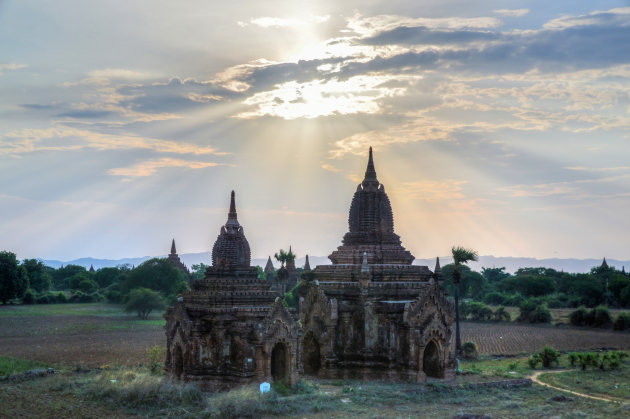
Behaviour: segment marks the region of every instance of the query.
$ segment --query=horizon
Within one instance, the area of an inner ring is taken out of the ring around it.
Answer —
[[[0,3],[0,156],[0,190],[3,246],[21,259],[74,260],[86,257],[117,260],[132,254],[157,255],[167,254],[174,237],[180,254],[209,252],[227,218],[230,190],[235,190],[239,221],[258,260],[290,246],[299,254],[328,255],[342,243],[352,196],[366,169],[368,147],[373,146],[376,172],[392,203],[396,233],[416,259],[432,259],[459,245],[496,257],[547,259],[629,259],[630,163],[630,8],[627,1],[603,1],[596,3],[516,1],[506,10],[492,0],[473,4],[460,0],[376,4],[321,2],[307,5],[281,0],[264,3],[206,5],[202,2],[117,1],[95,4],[67,0],[48,5],[30,1]]]

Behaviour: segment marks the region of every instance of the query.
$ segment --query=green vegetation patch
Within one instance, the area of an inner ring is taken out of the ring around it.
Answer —
[[[110,317],[126,315],[120,305],[100,303],[77,303],[79,304],[25,305],[3,306],[0,310],[0,317],[44,316],[57,315],[75,315],[106,316]]]
[[[580,369],[557,373],[550,373],[540,374],[539,379],[543,382],[561,388],[594,396],[609,397],[626,400],[630,399],[630,366],[626,363],[619,368],[610,370],[591,369],[583,370]]]
[[[46,368],[51,366],[40,362],[9,357],[0,357],[0,377],[8,376],[28,371],[28,370]]]
[[[484,377],[519,378],[524,378],[531,374],[531,370],[528,365],[528,357],[522,357],[490,358],[484,357],[478,360],[460,361],[460,368],[463,375],[475,374]]]

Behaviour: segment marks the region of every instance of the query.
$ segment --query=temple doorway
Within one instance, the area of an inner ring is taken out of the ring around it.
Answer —
[[[285,344],[279,341],[274,347],[271,354],[271,374],[274,382],[280,382],[286,384],[289,382],[287,375],[288,371],[288,354],[287,348]]]
[[[173,368],[174,376],[178,379],[180,379],[183,373],[183,355],[182,350],[180,345],[175,345],[173,351]]]
[[[423,359],[423,371],[428,377],[443,378],[443,373],[441,365],[438,346],[433,339],[427,345],[424,350]]]
[[[304,373],[310,375],[317,375],[321,367],[321,363],[320,348],[319,342],[312,331],[308,332],[304,340],[303,358]]]

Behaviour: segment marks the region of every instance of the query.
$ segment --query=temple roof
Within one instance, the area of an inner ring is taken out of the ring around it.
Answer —
[[[309,261],[308,253],[306,256],[305,263],[303,269],[305,271],[310,271],[311,269]]]
[[[394,223],[392,207],[384,186],[378,180],[375,168],[372,149],[370,146],[368,161],[363,181],[358,185],[350,206],[348,221],[350,231],[343,236],[343,245],[329,257],[333,263],[360,263],[364,251],[368,250],[368,258],[370,263],[390,263],[411,264],[414,258],[401,244],[400,237],[394,233]],[[368,249],[364,247],[372,245],[373,249]]]
[[[177,254],[175,243],[174,239],[172,239],[172,244],[170,254],[175,255]]]
[[[250,267],[251,256],[249,244],[244,234],[243,228],[238,222],[235,203],[235,194],[232,190],[231,195],[230,209],[228,215],[228,219],[225,225],[221,227],[220,233],[213,247],[212,254],[212,260],[213,266],[223,268]]]
[[[274,271],[274,267],[271,259],[269,255],[269,257],[264,269],[265,274],[270,272],[273,273]]]

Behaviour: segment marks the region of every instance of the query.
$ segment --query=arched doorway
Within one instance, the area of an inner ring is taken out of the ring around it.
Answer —
[[[288,379],[288,359],[287,348],[285,344],[279,341],[274,347],[271,354],[271,374],[274,382],[281,382],[287,385]]]
[[[433,339],[426,346],[424,350],[423,357],[423,371],[428,377],[443,378],[443,374],[438,346]]]
[[[183,373],[183,355],[182,350],[180,345],[175,345],[173,350],[173,354],[172,358],[173,362],[173,374],[175,378],[180,379]]]
[[[320,346],[318,340],[315,335],[312,331],[307,333],[304,340],[303,349],[303,358],[302,356],[303,363],[304,373],[311,375],[317,375],[321,366]]]

